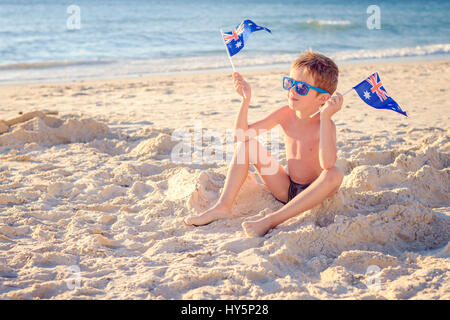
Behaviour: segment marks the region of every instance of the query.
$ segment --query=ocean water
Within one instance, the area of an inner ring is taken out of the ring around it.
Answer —
[[[340,64],[365,59],[419,57],[425,58],[442,57],[450,60],[450,1],[300,1],[240,0],[218,1],[196,0],[183,1],[129,0],[0,0],[0,83],[36,81],[74,80],[209,70],[231,68],[219,30],[230,31],[245,18],[272,30],[272,35],[262,31],[252,34],[244,49],[232,59],[237,69],[258,66],[288,65],[300,52],[311,48],[331,56]],[[366,10],[375,3],[379,10],[379,28],[368,28],[368,21],[373,22],[375,12]]]

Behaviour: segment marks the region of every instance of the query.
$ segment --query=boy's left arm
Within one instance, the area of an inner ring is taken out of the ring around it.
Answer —
[[[340,93],[336,93],[336,96],[332,98],[328,103],[327,107],[321,111],[320,116],[320,133],[319,154],[319,158],[320,164],[322,169],[327,170],[333,168],[337,158],[336,145],[336,127],[334,123],[331,119],[332,115],[333,115],[341,109],[343,101],[343,97]]]

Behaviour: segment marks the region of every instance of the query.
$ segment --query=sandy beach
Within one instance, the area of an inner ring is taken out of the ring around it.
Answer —
[[[387,91],[408,114],[408,118],[392,111],[372,109],[353,92],[345,96],[342,110],[333,117],[337,127],[338,167],[346,174],[340,191],[321,205],[284,223],[260,238],[246,238],[241,226],[243,221],[268,214],[281,206],[253,172],[249,174],[233,208],[236,219],[217,221],[203,227],[191,227],[182,223],[185,217],[209,208],[219,196],[227,169],[226,132],[232,129],[241,102],[232,87],[231,72],[210,72],[63,83],[46,83],[0,86],[0,299],[450,299],[450,127],[450,61],[369,63],[341,65],[338,92],[344,92],[377,70]],[[286,93],[281,87],[281,78],[290,71],[286,69],[240,70],[252,87],[253,96],[249,111],[249,122],[258,120],[287,103]],[[213,140],[205,138],[193,150],[194,161],[181,163],[173,160],[173,150],[181,145],[174,132],[186,131],[194,136],[197,127],[207,137],[207,128],[220,133],[219,144],[222,148],[224,161],[209,164],[199,158],[212,148]],[[270,135],[270,145],[280,144],[278,159],[286,168],[282,130],[276,127]],[[19,118],[35,111],[30,119]]]

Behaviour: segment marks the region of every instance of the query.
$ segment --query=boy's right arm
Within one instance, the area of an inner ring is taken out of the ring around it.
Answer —
[[[248,122],[248,111],[251,95],[251,89],[249,84],[244,80],[240,74],[236,72],[233,75],[234,85],[237,93],[243,98],[239,112],[235,124],[235,128],[234,141],[246,141],[250,138],[256,137],[262,133],[271,129],[280,123],[288,107],[283,107],[273,112],[266,117],[256,122],[249,125]],[[243,92],[245,92],[245,96],[244,98]]]

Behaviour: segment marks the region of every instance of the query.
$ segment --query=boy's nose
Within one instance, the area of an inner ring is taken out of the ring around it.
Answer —
[[[294,86],[289,90],[289,94],[292,96],[296,94],[295,86]]]

